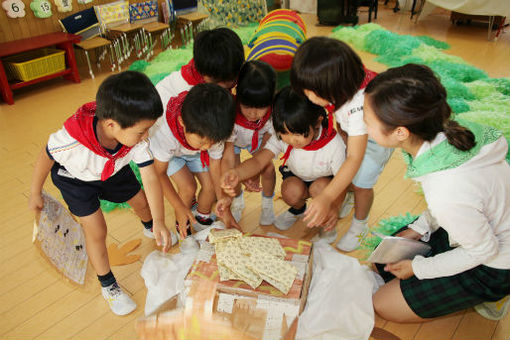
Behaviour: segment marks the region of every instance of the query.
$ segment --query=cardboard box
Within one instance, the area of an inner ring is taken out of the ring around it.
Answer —
[[[256,289],[252,289],[249,285],[241,281],[232,280],[220,282],[217,264],[213,245],[206,243],[202,245],[199,255],[186,278],[185,283],[186,287],[191,287],[196,280],[208,280],[216,283],[217,293],[214,300],[213,312],[220,316],[231,321],[234,328],[239,329],[257,339],[270,340],[281,339],[288,331],[295,319],[299,316],[305,305],[312,273],[312,243],[304,240],[277,238],[286,253],[285,260],[291,262],[298,270],[297,276],[288,294],[285,295],[265,281]]]

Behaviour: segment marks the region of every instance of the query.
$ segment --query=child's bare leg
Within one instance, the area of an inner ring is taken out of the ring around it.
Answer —
[[[111,272],[107,251],[106,244],[107,226],[101,209],[99,209],[91,215],[80,217],[80,223],[82,224],[85,237],[87,254],[93,267],[97,274],[102,287],[102,294],[113,312],[118,315],[125,315],[130,313],[136,309],[136,304],[118,285],[113,274]]]
[[[370,210],[373,203],[374,197],[374,192],[373,188],[362,188],[352,185],[354,192],[355,201],[354,204],[355,214],[355,218],[359,220],[365,220],[368,216]]]
[[[283,200],[292,207],[276,217],[274,223],[275,227],[281,230],[288,230],[304,212],[306,208],[306,200],[309,196],[308,189],[303,181],[297,177],[291,176],[282,181],[281,192]]]
[[[414,313],[407,303],[400,288],[400,279],[394,279],[383,286],[374,294],[373,299],[374,309],[377,314],[386,320],[401,323],[423,322],[428,320],[420,317]]]
[[[152,217],[149,205],[145,194],[143,190],[141,189],[138,193],[129,200],[127,202],[133,209],[134,211],[140,219],[144,222],[146,222],[152,220]]]
[[[273,224],[275,220],[273,198],[275,186],[276,177],[274,165],[272,162],[266,166],[261,174],[262,190],[262,195],[260,223],[262,225],[269,225]]]
[[[110,272],[110,267],[107,252],[106,244],[107,228],[105,219],[101,209],[99,209],[91,215],[80,217],[80,222],[83,228],[86,244],[86,249],[92,266],[98,275],[105,275]]]
[[[212,206],[216,199],[216,196],[213,182],[209,171],[205,172],[200,172],[195,174],[199,181],[201,186],[198,197],[198,207],[197,212],[204,214],[210,214]]]
[[[346,195],[346,191],[343,191],[331,204],[331,210],[327,217],[325,221],[321,224],[328,229],[334,226],[338,220],[338,211]],[[317,179],[310,185],[309,191],[312,198],[318,196],[331,181],[331,178],[327,177],[322,177]]]
[[[197,185],[193,174],[187,166],[183,166],[179,171],[170,176],[176,185],[179,196],[183,202],[187,207],[191,208],[191,204],[194,197],[197,189]]]
[[[374,197],[374,192],[372,188],[367,189],[358,187],[354,185],[353,186],[355,200],[354,204],[355,212],[351,225],[348,231],[336,245],[339,249],[348,252],[355,250],[360,245],[365,233],[368,231],[368,215],[372,205]]]
[[[262,189],[263,191],[264,196],[268,197],[272,197],[274,193],[275,188],[276,176],[274,164],[272,162],[266,166],[261,174]]]

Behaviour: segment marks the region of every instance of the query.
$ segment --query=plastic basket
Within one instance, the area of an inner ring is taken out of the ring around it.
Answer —
[[[3,59],[8,79],[13,80],[28,81],[65,70],[65,51],[56,49],[45,48],[43,49],[29,51],[16,55],[10,56]]]

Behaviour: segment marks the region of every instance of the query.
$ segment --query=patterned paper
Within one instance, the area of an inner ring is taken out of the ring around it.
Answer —
[[[238,238],[242,237],[242,233],[239,230],[235,229],[227,229],[221,230],[215,229],[211,229],[209,236],[209,242],[212,243],[216,243],[229,239]]]
[[[243,237],[240,241],[240,246],[246,253],[251,254],[255,252],[258,253],[267,254],[281,259],[285,258],[286,254],[280,243],[277,239],[273,238],[261,237]]]
[[[285,294],[289,291],[296,277],[297,270],[294,266],[287,262],[265,254],[259,253],[260,254],[255,254],[251,257],[251,261],[248,263],[248,267],[261,276],[269,283],[273,284],[273,285]],[[276,281],[282,284],[280,285],[274,285],[271,281]],[[267,277],[271,280],[266,280]]]

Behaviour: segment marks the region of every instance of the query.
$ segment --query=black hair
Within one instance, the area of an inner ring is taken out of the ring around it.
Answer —
[[[451,109],[447,102],[447,94],[445,89],[431,69],[427,66],[414,64],[408,64],[403,66],[389,69],[375,77],[365,90],[368,99],[371,104],[376,115],[386,128],[387,132],[391,131],[400,126],[407,128],[411,133],[426,141],[432,141],[439,132],[444,132],[450,144],[462,151],[467,151],[475,145],[475,138],[472,132],[451,119]]]
[[[257,60],[245,62],[239,73],[238,82],[236,92],[237,100],[242,104],[249,107],[260,108],[266,107],[272,105],[274,97],[276,85],[276,73],[270,64]]]
[[[272,114],[272,120],[275,131],[278,135],[290,133],[303,135],[307,137],[310,131],[310,128],[315,129],[320,117],[323,117],[322,124],[323,128],[327,128],[328,124],[326,112],[323,107],[314,104],[305,97],[300,95],[290,88],[290,86],[286,86],[279,91],[275,98]]]
[[[232,133],[235,120],[235,106],[233,97],[229,91],[215,84],[209,83],[205,83],[196,85],[190,90],[184,99],[181,112],[184,125],[187,132],[196,134],[209,139],[213,142],[216,143],[226,140]]]
[[[339,108],[353,97],[359,89],[365,76],[364,67],[360,58],[353,49],[343,42],[337,39],[325,37],[312,37],[299,46],[293,59],[290,74],[291,84],[294,90],[303,95],[305,90],[310,90],[320,97],[334,104],[336,108]]]
[[[236,80],[240,69],[245,59],[244,54],[244,49],[241,41],[238,35],[233,31],[227,28],[217,28],[210,30],[202,31],[196,35],[193,48],[193,56],[196,69],[202,75],[208,76],[217,81],[232,81]]]
[[[100,86],[96,95],[96,116],[100,119],[111,119],[117,122],[123,129],[128,128],[143,120],[156,120],[163,114],[163,106],[159,95],[154,86],[146,75],[139,72],[131,71],[125,71],[120,73],[112,75],[105,79]]]

